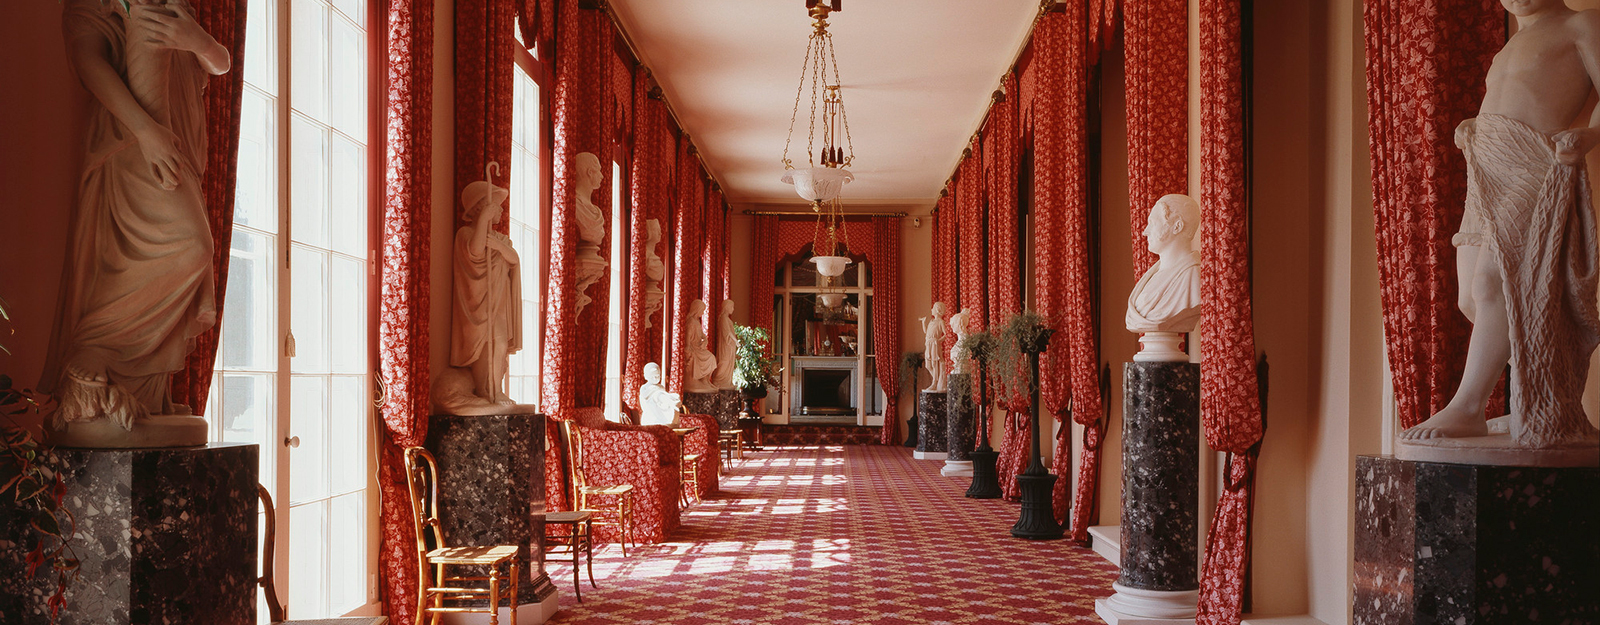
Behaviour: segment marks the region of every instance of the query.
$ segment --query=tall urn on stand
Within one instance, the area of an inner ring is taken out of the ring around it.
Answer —
[[[989,438],[990,427],[987,388],[989,360],[993,353],[994,341],[992,334],[985,332],[975,334],[968,340],[975,340],[969,351],[979,369],[978,382],[979,400],[974,421],[978,431],[979,446],[969,454],[972,464],[972,482],[964,495],[969,498],[990,499],[1000,498],[1002,494],[996,469],[998,454],[990,445]]]
[[[1042,461],[1040,444],[1039,405],[1039,355],[1045,349],[1054,330],[1036,325],[1017,338],[1019,348],[1028,357],[1031,419],[1031,448],[1029,465],[1017,478],[1021,493],[1021,515],[1011,532],[1014,537],[1041,540],[1061,539],[1064,533],[1063,527],[1055,520],[1051,497],[1054,483],[1058,478],[1048,472]]]

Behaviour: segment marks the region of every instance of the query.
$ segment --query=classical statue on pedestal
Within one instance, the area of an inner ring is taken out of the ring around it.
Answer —
[[[679,394],[668,392],[661,384],[661,373],[659,364],[651,362],[645,365],[643,372],[645,383],[640,388],[639,394],[641,409],[640,425],[666,425],[676,428],[678,420],[678,411],[681,405],[681,398]]]
[[[950,374],[961,375],[966,373],[966,366],[969,360],[968,355],[961,347],[961,343],[971,331],[970,322],[971,313],[970,309],[964,309],[949,318],[950,331],[954,334],[954,341],[949,353],[952,363]]]
[[[576,173],[576,189],[573,213],[579,236],[574,262],[576,301],[573,315],[577,317],[592,299],[585,292],[604,275],[608,262],[600,253],[601,246],[606,234],[605,212],[593,203],[592,196],[604,180],[604,171],[598,158],[593,153],[583,152],[573,157]]]
[[[456,233],[453,249],[452,317],[449,365],[468,372],[471,381],[470,392],[463,395],[451,375],[441,375],[435,385],[435,405],[443,412],[455,414],[481,414],[484,408],[509,406],[514,403],[507,394],[509,355],[520,350],[522,346],[520,260],[509,237],[493,229],[503,217],[509,191],[490,182],[490,172],[498,172],[498,163],[490,163],[486,169],[486,180],[468,184],[461,194],[465,223]]]
[[[1460,123],[1455,139],[1466,155],[1468,188],[1464,219],[1457,235],[1460,306],[1473,325],[1465,371],[1458,392],[1443,409],[1400,435],[1402,442],[1421,445],[1433,439],[1482,437],[1489,433],[1484,417],[1488,398],[1508,361],[1512,368],[1509,437],[1521,449],[1546,449],[1581,444],[1592,450],[1596,435],[1580,404],[1591,354],[1600,340],[1600,317],[1596,310],[1597,247],[1585,157],[1600,141],[1600,108],[1591,114],[1587,127],[1571,129],[1600,80],[1600,11],[1572,11],[1560,0],[1503,0],[1504,7],[1518,19],[1519,29],[1496,56],[1486,78],[1486,92],[1478,117]]]
[[[731,300],[724,300],[718,320],[719,343],[716,357],[718,365],[712,377],[713,383],[721,390],[738,390],[733,381],[733,377],[737,363],[736,354],[739,344],[734,322],[731,317],[735,307],[735,301]]]
[[[925,357],[924,363],[930,374],[931,380],[929,385],[922,391],[942,393],[947,392],[948,384],[947,378],[948,372],[944,358],[942,344],[945,332],[945,323],[943,319],[945,308],[943,302],[934,302],[930,315],[919,318],[925,335],[924,353]]]
[[[83,86],[94,96],[90,106],[85,164],[74,208],[55,330],[39,388],[59,400],[46,435],[54,445],[92,447],[194,446],[207,442],[207,424],[170,398],[171,374],[182,369],[194,338],[217,321],[212,262],[213,244],[201,181],[207,158],[207,120],[203,96],[208,76],[230,71],[231,54],[196,23],[189,2],[65,0],[63,26],[68,58]]]
[[[662,238],[660,220],[650,218],[646,223],[647,240],[645,250],[645,271],[646,283],[644,289],[645,300],[643,310],[644,328],[654,327],[650,320],[661,307],[664,295],[660,285],[665,275],[665,264],[656,249]]]
[[[685,391],[693,393],[715,393],[719,389],[710,379],[717,368],[717,358],[706,347],[707,338],[701,319],[706,308],[705,301],[696,299],[692,302],[689,309],[686,345],[686,362]]]
[[[1128,331],[1143,333],[1141,339],[1144,349],[1134,357],[1136,361],[1185,361],[1189,356],[1179,348],[1183,335],[1194,330],[1201,312],[1200,271],[1199,258],[1192,246],[1199,226],[1200,212],[1198,204],[1187,195],[1170,194],[1160,198],[1150,211],[1144,232],[1149,250],[1158,255],[1159,261],[1147,270],[1130,293],[1125,319]]]

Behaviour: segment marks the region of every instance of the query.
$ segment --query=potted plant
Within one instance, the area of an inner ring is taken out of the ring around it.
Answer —
[[[735,324],[734,331],[739,344],[735,354],[735,370],[733,376],[733,384],[748,398],[752,400],[766,398],[768,391],[768,387],[776,384],[777,360],[770,352],[770,332],[764,328]]]

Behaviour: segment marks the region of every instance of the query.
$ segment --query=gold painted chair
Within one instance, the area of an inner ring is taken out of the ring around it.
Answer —
[[[593,525],[616,526],[623,557],[627,557],[627,546],[632,540],[633,504],[634,486],[630,484],[594,485],[588,484],[585,474],[581,427],[570,419],[561,423],[570,451],[571,487],[576,503],[575,510],[593,513]]]
[[[262,574],[257,581],[263,592],[267,605],[270,623],[274,625],[386,625],[389,620],[386,616],[349,617],[291,621],[285,620],[286,608],[278,599],[273,578],[273,558],[275,546],[275,509],[272,497],[265,487],[258,483],[258,495],[264,515],[263,547],[261,565]]]
[[[699,462],[702,455],[698,453],[691,453],[682,455],[681,472],[681,482],[680,497],[684,506],[687,507],[692,502],[700,502],[698,471]]]
[[[419,591],[416,624],[422,625],[426,619],[436,625],[442,613],[488,613],[490,625],[498,625],[499,608],[502,597],[509,597],[510,623],[516,623],[520,571],[517,545],[448,547],[439,519],[437,463],[431,453],[419,446],[405,449],[405,461],[416,535],[419,572]],[[446,575],[447,567],[487,567],[487,576],[465,575]],[[487,599],[486,607],[445,606],[445,600],[464,601],[481,597]],[[508,569],[509,593],[502,595],[502,568]],[[467,584],[486,581],[486,588]]]
[[[586,511],[575,512],[549,512],[545,514],[546,530],[546,553],[556,555],[571,555],[572,559],[574,587],[577,599],[582,602],[579,572],[579,553],[587,555],[588,573],[591,587],[597,588],[594,581],[592,565],[593,526],[593,513]]]

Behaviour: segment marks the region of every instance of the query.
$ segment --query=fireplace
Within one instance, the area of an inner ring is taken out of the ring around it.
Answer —
[[[853,357],[796,356],[792,358],[790,383],[791,395],[790,418],[793,423],[844,423],[855,424],[859,413],[857,385],[857,372],[859,360]]]

